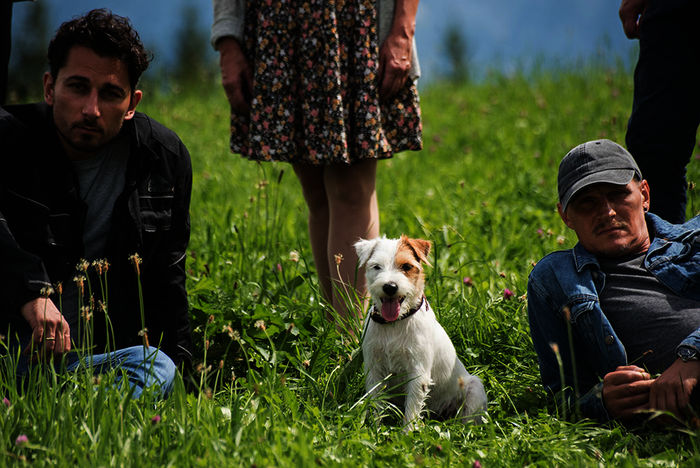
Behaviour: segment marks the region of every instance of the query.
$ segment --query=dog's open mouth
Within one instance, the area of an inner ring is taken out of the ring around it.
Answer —
[[[387,297],[381,299],[382,303],[381,310],[381,314],[383,318],[387,321],[394,321],[398,319],[400,311],[401,304],[406,297]]]

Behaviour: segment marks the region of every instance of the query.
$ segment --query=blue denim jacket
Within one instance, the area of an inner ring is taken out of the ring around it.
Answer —
[[[554,393],[568,387],[579,391],[567,394],[577,399],[583,416],[604,421],[610,419],[602,400],[602,379],[604,375],[627,363],[627,356],[624,348],[601,308],[598,295],[606,282],[596,257],[578,243],[573,249],[551,253],[538,263],[529,276],[528,289],[528,313],[533,344],[538,356],[542,382],[546,389]],[[646,221],[652,241],[644,261],[645,267],[662,283],[681,296],[700,301],[700,215],[681,225],[673,225],[652,214],[646,214]],[[700,350],[700,327],[680,343]],[[552,346],[556,342],[563,365],[564,386],[560,381],[560,370]],[[569,344],[569,332],[573,343]]]

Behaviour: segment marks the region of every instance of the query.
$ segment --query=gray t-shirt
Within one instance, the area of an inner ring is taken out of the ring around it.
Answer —
[[[700,326],[700,302],[678,296],[656,279],[643,265],[645,254],[641,254],[620,259],[599,259],[600,266],[605,275],[605,286],[599,296],[601,307],[626,350],[629,363],[643,367],[652,373],[661,373],[676,359],[675,350],[679,343]]]
[[[83,235],[84,249],[84,258],[90,262],[104,258],[107,240],[111,224],[111,220],[115,202],[124,189],[127,163],[129,156],[129,140],[125,137],[119,136],[92,158],[80,161],[73,161],[73,165],[78,181],[80,198],[86,203],[87,209]],[[70,280],[70,284],[64,284],[62,298],[62,312],[70,327],[72,340],[77,340],[79,327],[78,294],[77,287],[74,282]]]

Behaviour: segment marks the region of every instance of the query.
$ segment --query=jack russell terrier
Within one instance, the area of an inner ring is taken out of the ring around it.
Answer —
[[[361,266],[365,267],[367,286],[373,304],[366,320],[362,348],[367,392],[374,396],[384,388],[393,388],[405,396],[404,421],[406,431],[414,430],[424,407],[441,418],[459,417],[464,422],[481,422],[487,406],[487,399],[481,379],[469,374],[457,356],[453,344],[433,313],[424,295],[424,276],[422,264],[429,264],[427,259],[431,246],[429,241],[409,238],[403,235],[398,239],[377,238],[369,240],[361,240],[354,244]]]

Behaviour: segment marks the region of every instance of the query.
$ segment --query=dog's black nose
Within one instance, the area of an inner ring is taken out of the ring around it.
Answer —
[[[398,288],[397,284],[393,282],[388,282],[390,283],[385,283],[382,288],[385,293],[390,296],[392,296],[397,292]]]

